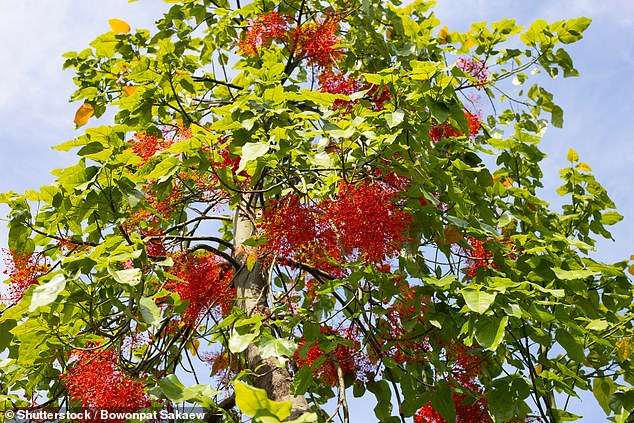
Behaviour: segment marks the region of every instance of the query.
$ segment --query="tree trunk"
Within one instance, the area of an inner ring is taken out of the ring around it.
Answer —
[[[266,315],[270,314],[267,300],[268,288],[267,276],[258,259],[251,271],[247,269],[246,258],[249,254],[256,254],[252,247],[243,245],[244,241],[256,233],[256,229],[249,217],[254,209],[255,195],[247,195],[248,201],[242,201],[239,207],[234,211],[234,243],[236,255],[236,260],[243,265],[235,275],[234,282],[236,289],[236,295],[240,309],[250,316],[256,313]],[[277,366],[275,357],[263,358],[260,353],[257,345],[251,345],[245,350],[247,367],[258,375],[252,382],[255,387],[266,390],[269,399],[277,401],[289,401],[293,404],[290,419],[294,419],[309,411],[306,399],[302,396],[294,396],[291,392],[291,385],[292,379],[288,369]]]

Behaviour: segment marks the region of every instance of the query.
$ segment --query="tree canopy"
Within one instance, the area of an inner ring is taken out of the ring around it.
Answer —
[[[77,152],[77,165],[53,171],[56,181],[35,191],[1,194],[0,200],[10,206],[8,247],[4,252],[8,279],[0,307],[0,410],[82,410],[103,421],[125,421],[125,416],[103,418],[101,412],[152,412],[192,404],[206,409],[206,422],[351,421],[347,396],[368,397],[380,422],[556,422],[576,420],[567,399],[590,390],[601,407],[615,422],[626,422],[634,408],[632,357],[632,266],[626,261],[605,264],[592,255],[597,238],[612,239],[607,227],[623,219],[590,168],[571,147],[561,176],[564,207],[555,211],[540,195],[542,180],[540,140],[548,126],[562,127],[564,113],[541,83],[548,77],[579,75],[564,47],[580,40],[591,19],[583,17],[519,27],[514,20],[474,23],[467,32],[452,31],[433,16],[434,1],[266,0],[242,5],[239,0],[165,0],[173,5],[151,30],[132,30],[124,20],[110,19],[111,28],[82,51],[65,54],[65,67],[75,72],[78,129],[102,115],[113,124],[90,128],[55,149]]]

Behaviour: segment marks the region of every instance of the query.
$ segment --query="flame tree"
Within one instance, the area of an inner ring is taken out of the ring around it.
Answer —
[[[597,237],[612,238],[606,227],[621,220],[606,192],[571,148],[558,192],[566,203],[558,213],[537,195],[541,182],[539,139],[548,125],[562,126],[563,112],[539,83],[548,77],[578,75],[564,46],[579,40],[590,21],[585,17],[519,28],[513,20],[473,24],[467,33],[452,31],[434,18],[432,2],[329,1],[297,0],[238,3],[208,0],[174,2],[152,30],[131,30],[125,21],[110,19],[111,31],[98,37],[83,52],[66,54],[65,67],[75,71],[78,128],[109,111],[114,124],[89,129],[56,149],[77,151],[77,165],[54,171],[55,183],[24,194],[4,193],[0,199],[10,206],[8,247],[4,251],[8,279],[0,310],[0,405],[4,410],[73,408],[91,412],[167,410],[184,403],[205,407],[207,421],[313,421],[350,420],[347,395],[368,396],[380,422],[556,422],[574,419],[566,398],[590,389],[605,412],[623,423],[634,406],[632,382],[632,284],[625,273],[629,263],[603,264],[590,255]]]

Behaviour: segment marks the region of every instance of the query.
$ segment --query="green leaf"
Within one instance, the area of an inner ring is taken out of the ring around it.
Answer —
[[[582,38],[582,33],[587,29],[591,22],[591,19],[586,17],[582,17],[578,18],[572,19],[565,21],[561,28],[557,33],[559,39],[562,43],[567,44],[574,43]]]
[[[391,395],[391,390],[389,384],[385,380],[381,380],[377,382],[373,382],[368,384],[368,389],[374,394],[377,399],[377,404],[374,408],[374,412],[377,418],[381,421],[387,420],[391,415],[392,410]]]
[[[275,417],[281,421],[290,416],[292,406],[292,402],[281,402],[273,401],[268,398],[265,390],[256,388],[245,384],[241,382],[236,382],[234,386],[236,404],[241,411],[247,415],[254,416],[270,415]]]
[[[491,351],[495,351],[502,341],[504,339],[505,329],[508,322],[508,317],[506,316],[500,318],[496,317],[480,316],[475,323],[475,335],[476,339],[481,346]]]
[[[55,301],[58,295],[65,289],[66,283],[66,278],[61,274],[57,274],[48,282],[38,286],[34,289],[31,301],[28,310],[29,312],[33,312],[39,307],[50,304]]]
[[[558,343],[562,346],[570,358],[575,361],[579,363],[583,362],[586,358],[585,355],[583,345],[578,342],[573,336],[564,329],[559,329],[556,333],[556,339]]]
[[[599,273],[589,270],[565,270],[558,268],[553,268],[552,270],[556,275],[558,279],[567,281],[574,280],[581,280],[585,279],[589,277],[595,276]]]
[[[397,108],[394,112],[386,114],[386,121],[389,127],[392,128],[399,125],[399,124],[403,122],[405,114],[403,110],[399,108],[398,110]]]
[[[179,381],[177,376],[175,374],[171,374],[163,379],[158,380],[158,384],[161,391],[169,400],[176,402],[182,401],[182,392],[185,388],[183,384]]]
[[[233,353],[239,353],[247,349],[250,344],[259,336],[259,328],[253,332],[242,334],[239,333],[234,329],[229,340],[228,346],[230,351]]]
[[[119,270],[115,270],[108,266],[108,271],[111,276],[119,283],[132,286],[135,286],[141,282],[142,275],[142,271],[136,268]]]
[[[601,319],[595,319],[588,323],[585,328],[589,330],[600,331],[607,329],[610,325],[608,321]]]
[[[464,288],[460,291],[469,309],[479,314],[482,314],[486,312],[494,301],[498,293],[488,293],[481,290],[482,287],[478,285],[471,285],[471,286]]]
[[[142,297],[139,301],[139,308],[144,321],[151,325],[156,326],[161,323],[161,311],[153,299],[146,297]]]
[[[239,173],[245,169],[247,164],[252,161],[256,160],[258,158],[264,156],[269,150],[271,146],[267,143],[246,143],[242,148],[242,152],[240,162],[238,168],[236,172]]]
[[[612,225],[616,223],[617,223],[623,219],[622,215],[615,211],[606,211],[608,212],[604,212],[601,216],[601,223],[605,225]]]
[[[158,163],[149,174],[145,175],[145,178],[150,179],[156,179],[160,182],[164,182],[171,176],[177,172],[180,162],[177,157],[168,157],[159,163]]]
[[[432,393],[430,400],[432,406],[447,422],[454,422],[456,418],[456,409],[454,404],[452,391],[450,386],[446,380],[439,380],[436,384],[435,389]]]
[[[277,338],[265,333],[261,338],[258,345],[263,358],[274,357],[279,360],[283,366],[286,362],[288,357],[292,357],[297,349],[297,344],[288,339]]]
[[[348,96],[337,94],[333,94],[311,90],[301,90],[301,94],[297,96],[297,100],[306,100],[311,101],[317,104],[325,106],[332,106],[335,101],[339,99],[348,100]]]
[[[595,378],[593,381],[593,392],[595,397],[606,414],[608,416],[611,412],[610,405],[609,403],[610,399],[616,390],[615,384],[613,380],[604,376],[603,378]]]

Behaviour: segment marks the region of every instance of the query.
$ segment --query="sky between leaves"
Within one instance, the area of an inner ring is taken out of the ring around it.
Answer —
[[[634,89],[634,0],[470,0],[438,0],[436,15],[451,30],[468,30],[470,22],[491,21],[514,17],[523,27],[539,17],[549,21],[584,16],[592,18],[593,22],[582,41],[567,48],[581,74],[580,78],[558,79],[545,84],[555,95],[555,101],[565,110],[563,130],[549,128],[541,145],[549,157],[543,162],[545,188],[541,194],[555,205],[560,203],[555,190],[559,185],[558,170],[566,165],[566,151],[571,147],[578,151],[580,158],[591,166],[597,178],[608,190],[624,220],[611,228],[616,242],[603,241],[598,243],[597,257],[608,262],[620,261],[634,254],[634,200],[630,190],[634,180],[634,141],[632,137],[632,96]],[[143,0],[130,4],[125,0],[24,0],[14,2],[0,1],[0,129],[0,191],[35,189],[52,181],[50,170],[74,164],[73,154],[52,151],[50,147],[75,137],[73,118],[79,104],[69,104],[68,99],[74,90],[71,72],[62,72],[62,53],[72,50],[81,51],[96,36],[109,30],[108,18],[124,19],[134,28],[148,28],[167,6],[159,0]],[[585,416],[583,423],[606,421],[604,415],[591,395],[580,400],[569,411]],[[351,414],[359,421],[372,421],[371,407],[356,400]],[[2,222],[0,230],[0,247],[6,246],[7,233]],[[92,119],[89,125],[109,124],[105,117],[99,120]],[[4,218],[8,210],[0,207],[0,215]]]

